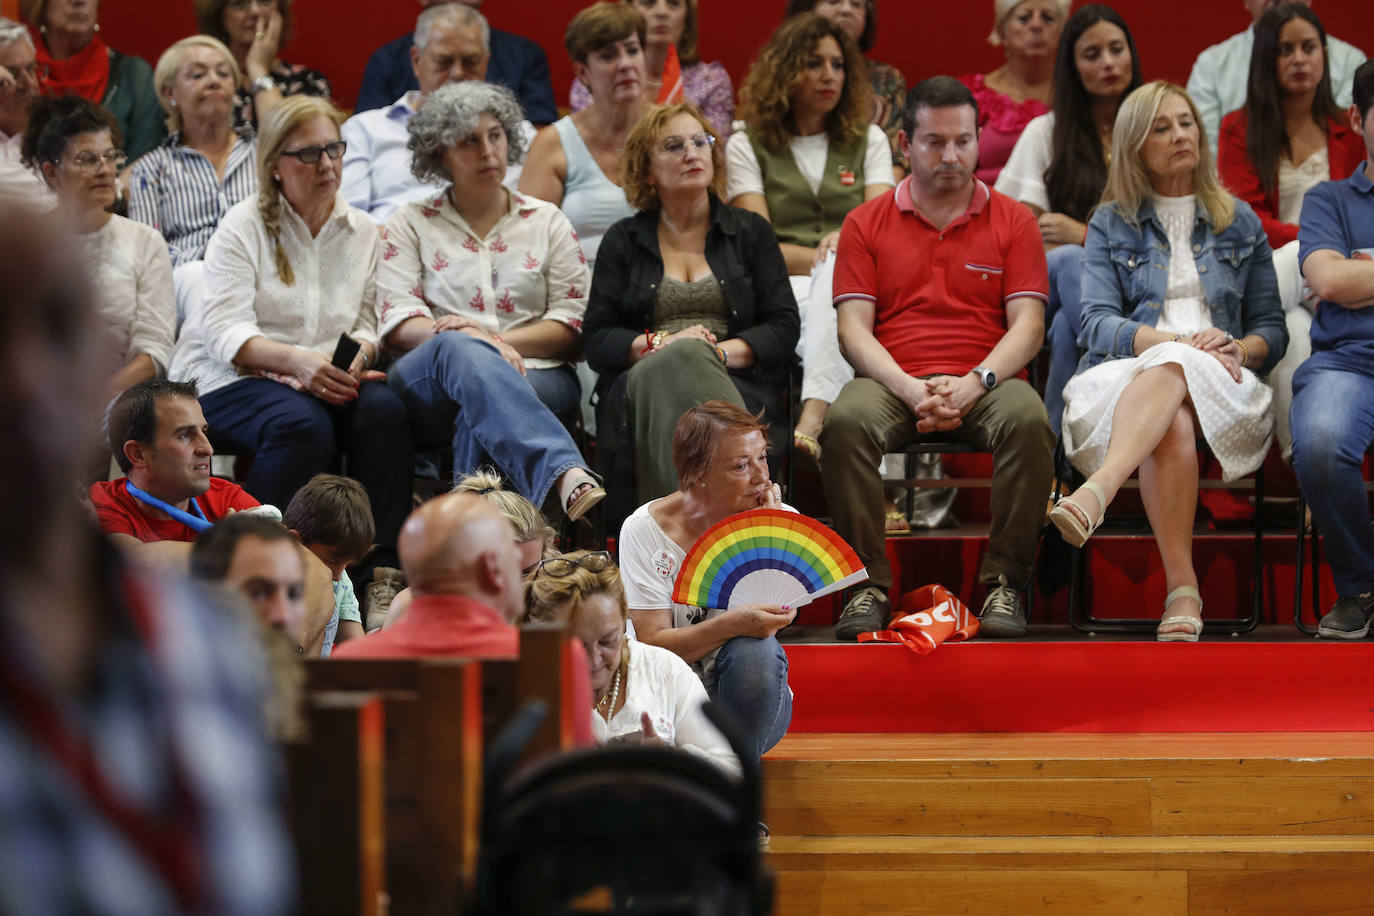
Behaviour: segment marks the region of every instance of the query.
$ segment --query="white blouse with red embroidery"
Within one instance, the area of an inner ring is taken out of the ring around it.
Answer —
[[[384,228],[377,280],[377,311],[380,336],[384,337],[407,319],[455,314],[476,320],[490,333],[498,334],[541,320],[559,321],[580,332],[591,274],[576,234],[565,215],[553,204],[510,191],[510,208],[483,239],[478,237],[451,202],[447,193],[428,201],[408,203],[397,210]],[[563,363],[551,359],[525,358],[526,368],[555,368]]]

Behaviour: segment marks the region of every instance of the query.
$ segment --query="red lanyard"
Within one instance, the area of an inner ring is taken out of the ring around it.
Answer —
[[[14,664],[0,665],[0,706],[7,708],[19,730],[53,759],[82,791],[92,806],[116,827],[168,884],[184,911],[195,911],[202,900],[202,876],[197,847],[197,806],[189,790],[181,762],[174,749],[169,746],[173,806],[170,817],[160,817],[131,805],[110,785],[96,764],[95,754],[86,737],[73,731],[51,699],[19,672]],[[145,646],[153,645],[153,622],[141,595],[132,582],[124,581],[121,588],[130,617]]]

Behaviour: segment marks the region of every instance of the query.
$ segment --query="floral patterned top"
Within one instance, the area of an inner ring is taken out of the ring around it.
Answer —
[[[907,85],[905,77],[896,67],[889,64],[870,60],[866,63],[869,79],[875,98],[873,123],[879,126],[887,136],[892,153],[892,164],[906,166],[898,145],[897,134],[901,127],[901,117],[904,104]]]
[[[405,204],[394,213],[383,232],[377,279],[378,334],[384,337],[409,318],[456,314],[477,320],[488,333],[497,334],[542,320],[557,320],[580,332],[592,275],[576,235],[566,216],[554,204],[509,191],[509,209],[484,237],[480,239],[453,205],[447,190],[430,200]],[[526,368],[556,368],[564,364],[557,359],[525,358]]]
[[[1051,109],[1036,99],[1028,99],[1019,103],[1008,96],[987,86],[983,74],[966,74],[957,78],[968,87],[977,101],[981,134],[979,141],[979,160],[975,176],[991,187],[1009,158],[1018,138],[1028,123],[1034,118],[1047,113]]]
[[[728,139],[735,110],[733,86],[728,73],[720,62],[699,62],[693,65],[682,68],[683,94],[687,100],[697,105],[718,135],[724,140]],[[570,94],[570,108],[575,112],[585,108],[591,101],[590,91],[580,80],[574,80]]]
[[[329,79],[322,73],[304,66],[279,60],[270,74],[283,96],[306,95],[328,98],[332,98],[332,89]],[[240,86],[236,92],[234,104],[234,124],[236,128],[246,125],[256,127],[256,116],[252,93]]]

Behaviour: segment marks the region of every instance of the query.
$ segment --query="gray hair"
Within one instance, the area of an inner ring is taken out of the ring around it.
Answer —
[[[479,26],[484,49],[490,53],[490,27],[486,18],[476,9],[463,3],[449,2],[430,7],[419,15],[414,32],[413,44],[419,53],[423,53],[429,43],[435,25],[442,21],[446,22],[450,21],[460,27]]]
[[[483,82],[469,80],[446,85],[432,92],[408,122],[409,139],[407,146],[412,153],[411,172],[421,183],[442,183],[453,181],[442,160],[441,151],[477,131],[480,114],[489,113],[498,120],[506,133],[508,144],[507,164],[520,162],[526,150],[526,143],[522,127],[524,115],[516,96],[505,87]]]
[[[31,48],[35,47],[28,29],[19,23],[4,17],[0,17],[0,47],[7,46],[22,41],[28,44]]]

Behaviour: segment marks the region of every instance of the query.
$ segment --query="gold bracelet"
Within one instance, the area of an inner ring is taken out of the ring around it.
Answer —
[[[1241,338],[1235,338],[1234,341],[1240,349],[1242,354],[1241,363],[1241,367],[1247,367],[1249,359],[1249,353],[1248,348]]]
[[[663,341],[667,335],[665,332],[660,330],[654,334],[652,340],[649,352],[652,352],[658,349],[662,346]]]

